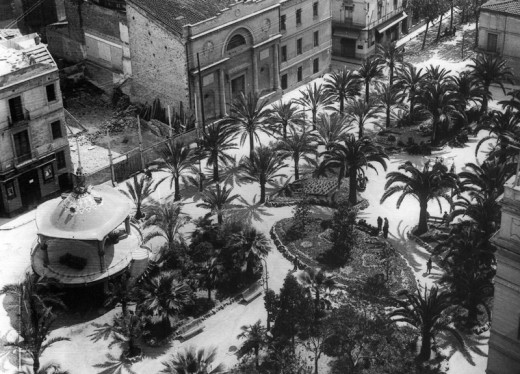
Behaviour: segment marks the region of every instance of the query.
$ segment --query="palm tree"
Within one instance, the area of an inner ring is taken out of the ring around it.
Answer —
[[[359,130],[358,134],[358,138],[363,138],[364,134],[364,128],[366,124],[372,120],[379,118],[379,114],[381,113],[381,106],[377,104],[372,98],[367,102],[360,98],[356,99],[358,100],[354,100],[349,104],[347,112],[347,119],[350,120],[351,125],[357,126]]]
[[[483,137],[477,144],[475,152],[475,155],[477,155],[481,145],[491,139],[496,139],[496,143],[494,147],[488,155],[489,159],[498,156],[501,163],[506,163],[508,159],[514,157],[517,152],[513,148],[509,147],[509,144],[516,144],[520,139],[520,118],[515,112],[507,108],[505,112],[497,111],[493,111],[485,118],[478,123],[475,129],[475,133],[477,133],[481,130],[485,130],[489,131],[489,135]]]
[[[403,106],[404,94],[397,87],[385,84],[382,84],[377,96],[378,100],[381,104],[385,110],[386,114],[386,128],[390,128],[392,109],[397,108],[402,108]]]
[[[457,188],[457,175],[453,173],[449,173],[447,167],[440,163],[435,163],[432,167],[426,166],[421,170],[408,161],[403,164],[399,166],[399,170],[403,170],[404,172],[397,171],[388,173],[386,177],[385,191],[381,199],[380,203],[382,203],[391,196],[397,193],[401,194],[398,199],[396,205],[398,209],[403,201],[407,196],[411,196],[418,200],[420,205],[419,222],[415,234],[420,235],[424,233],[428,230],[427,221],[427,205],[430,200],[437,200],[441,209],[440,198],[445,198],[451,205],[451,198],[448,192]]]
[[[456,117],[464,117],[464,106],[465,104],[458,93],[450,90],[448,85],[439,83],[429,83],[425,85],[423,92],[419,97],[419,105],[421,112],[431,120],[432,124],[432,144],[437,145],[442,137],[445,136],[448,130],[453,124]]]
[[[140,301],[138,305],[139,311],[154,324],[169,322],[170,328],[177,319],[179,314],[192,300],[192,291],[189,286],[178,278],[175,272],[171,271],[164,271],[139,283],[136,292],[137,296]]]
[[[136,208],[136,212],[134,216],[136,220],[139,220],[145,216],[142,211],[142,207],[144,203],[156,190],[158,186],[164,179],[159,180],[155,185],[153,179],[143,174],[138,175],[134,175],[133,179],[133,183],[129,181],[126,182],[126,186],[127,190],[118,190],[123,194],[131,200],[133,201]]]
[[[254,140],[260,141],[258,134],[258,132],[262,132],[267,133],[267,127],[265,126],[270,114],[270,111],[267,107],[267,100],[261,98],[256,94],[250,93],[246,96],[242,91],[234,100],[231,105],[229,117],[224,119],[224,123],[228,123],[237,128],[237,130],[242,132],[240,143],[243,145],[247,137],[249,137],[250,153],[251,158],[254,150]]]
[[[291,100],[284,103],[280,100],[279,102],[272,104],[272,108],[270,112],[270,116],[267,121],[270,125],[270,126],[276,130],[274,131],[281,132],[277,129],[281,126],[283,138],[286,139],[287,137],[287,127],[304,127],[306,122],[305,121],[305,115],[297,105]]]
[[[376,81],[384,77],[382,70],[382,66],[378,62],[377,58],[375,56],[371,56],[364,60],[363,61],[360,68],[358,70],[358,75],[361,81],[365,87],[365,100],[368,104],[369,101],[370,87],[371,81]]]
[[[159,153],[161,156],[162,160],[152,163],[158,166],[157,171],[165,172],[169,174],[169,177],[162,178],[163,180],[170,179],[170,190],[173,186],[175,189],[174,201],[178,201],[181,199],[180,188],[180,181],[184,174],[189,173],[197,173],[197,170],[194,166],[197,160],[195,150],[190,148],[189,145],[185,144],[181,141],[177,141],[172,139],[160,149]]]
[[[474,163],[467,163],[466,165],[467,171],[460,172],[458,175],[460,179],[459,189],[461,193],[467,191],[481,194],[482,196],[496,199],[503,193],[505,182],[514,174],[515,170],[514,164],[511,163],[505,164],[501,162],[496,157],[485,161],[481,166]]]
[[[270,246],[269,241],[263,233],[251,226],[247,226],[239,232],[231,235],[230,242],[230,247],[240,248],[242,253],[242,257],[247,265],[247,270],[251,271],[252,270],[251,266],[255,260],[266,257],[270,251]]]
[[[458,75],[451,77],[455,91],[458,92],[463,99],[466,104],[464,108],[471,102],[474,104],[481,104],[484,96],[487,94],[483,87],[481,83],[477,80],[467,71],[463,71]],[[492,97],[488,96],[488,100]]]
[[[507,65],[506,61],[499,57],[488,54],[479,53],[477,56],[472,58],[471,62],[468,66],[471,70],[471,75],[481,82],[485,92],[482,103],[481,112],[486,114],[488,107],[488,98],[491,94],[489,90],[491,84],[498,84],[502,89],[505,95],[505,88],[503,84],[505,82],[513,83],[512,82],[513,75],[511,70]]]
[[[104,305],[109,306],[114,304],[121,303],[121,307],[123,316],[125,316],[128,314],[128,310],[127,305],[132,299],[131,291],[129,288],[129,273],[124,273],[118,281],[112,281],[108,283],[108,291],[106,294]]]
[[[299,133],[295,131],[291,131],[291,135],[287,138],[282,140],[277,144],[276,148],[280,153],[283,158],[291,158],[294,162],[295,180],[299,180],[299,163],[301,159],[311,164],[315,162],[309,155],[317,156],[316,145],[316,137],[315,135],[305,131]]]
[[[254,351],[255,357],[255,364],[257,369],[260,367],[259,362],[259,352],[267,343],[266,339],[266,335],[267,329],[261,325],[261,321],[259,319],[255,324],[241,327],[242,332],[237,336],[237,339],[244,339],[246,340],[240,350],[239,357]]]
[[[236,131],[235,127],[222,121],[219,121],[206,129],[202,134],[198,156],[202,158],[207,158],[207,167],[213,167],[213,181],[217,183],[220,181],[219,176],[219,163],[226,165],[233,160],[233,157],[227,154],[226,151],[238,149],[233,141],[236,135]]]
[[[489,237],[496,232],[500,222],[501,217],[500,212],[500,206],[495,196],[484,196],[478,193],[471,193],[469,199],[461,195],[455,203],[455,207],[451,214],[452,218],[463,216],[470,218],[479,230]]]
[[[509,100],[503,100],[499,102],[500,106],[501,104],[504,109],[510,109],[515,112],[516,112],[518,116],[520,112],[520,89],[515,89],[511,91],[506,94],[511,97],[510,98]]]
[[[397,47],[395,41],[393,41],[380,44],[376,44],[376,55],[378,60],[380,64],[386,65],[389,70],[389,86],[393,86],[394,71],[403,60],[403,49]]]
[[[143,226],[144,230],[153,226],[154,230],[146,234],[143,241],[147,242],[154,238],[161,237],[166,239],[168,247],[172,248],[177,241],[182,241],[179,231],[189,220],[189,216],[181,212],[182,205],[180,203],[171,201],[161,203],[156,201],[146,209],[147,218]]]
[[[240,168],[242,172],[242,176],[241,179],[247,182],[258,182],[260,185],[260,204],[265,203],[266,196],[266,184],[274,182],[276,178],[282,177],[286,177],[285,174],[280,173],[280,170],[288,165],[283,162],[283,158],[273,147],[259,145],[254,151],[251,158],[243,157],[240,163]]]
[[[333,72],[325,78],[324,88],[331,98],[335,101],[339,101],[340,106],[339,111],[340,117],[344,112],[344,101],[359,95],[361,88],[361,83],[356,73],[344,68],[343,69]]]
[[[430,360],[432,343],[438,333],[443,331],[451,333],[464,348],[466,344],[461,334],[454,328],[450,326],[450,320],[448,316],[451,306],[449,294],[439,291],[437,287],[433,287],[428,291],[427,286],[422,294],[418,288],[413,295],[407,291],[403,291],[398,295],[406,297],[404,299],[392,298],[399,307],[390,313],[390,317],[394,323],[405,322],[420,332],[422,340],[421,349],[418,358],[422,361],[426,361]]]
[[[331,151],[325,152],[324,164],[332,168],[339,167],[338,180],[338,191],[341,186],[341,181],[347,174],[349,178],[349,201],[351,205],[357,205],[357,179],[358,175],[364,176],[365,173],[364,168],[371,168],[378,172],[373,163],[380,163],[386,171],[387,166],[385,161],[388,157],[381,148],[377,146],[367,138],[357,139],[353,136],[349,136],[344,139],[343,144],[339,143],[334,146]]]
[[[348,118],[337,113],[330,114],[320,114],[318,117],[316,134],[318,141],[318,145],[323,145],[326,151],[331,150],[335,144],[339,142],[348,132],[354,128],[352,124],[348,122]]]
[[[435,65],[435,67],[432,63],[430,66],[426,67],[426,76],[427,80],[431,83],[437,83],[442,84],[449,83],[449,81],[451,70],[447,70],[447,69],[442,67],[439,65]]]
[[[234,200],[239,198],[238,194],[231,195],[232,188],[228,188],[226,184],[221,188],[219,184],[216,187],[208,190],[203,193],[202,199],[202,203],[197,204],[197,206],[210,210],[213,215],[216,212],[219,226],[223,223],[223,215],[224,211],[231,208],[231,204]]]
[[[160,373],[171,374],[215,374],[224,373],[224,365],[220,364],[213,368],[212,367],[216,357],[216,348],[212,348],[208,350],[202,348],[197,350],[193,347],[190,347],[182,352],[178,352],[176,356],[172,355],[168,360],[161,362],[165,366]]]
[[[317,85],[315,82],[313,85],[307,85],[305,90],[300,90],[301,97],[295,100],[295,103],[304,107],[305,108],[310,110],[312,114],[312,118],[313,130],[316,128],[317,114],[320,110],[332,109],[332,105],[333,101],[327,90],[321,84]]]
[[[331,289],[335,287],[334,276],[326,273],[323,269],[313,268],[307,268],[306,270],[298,275],[298,279],[309,292],[314,294],[315,308],[315,318],[318,319],[320,308],[321,310],[320,301],[320,297],[321,293],[326,291],[327,289]]]
[[[405,63],[401,68],[397,70],[397,87],[404,92],[408,94],[408,98],[410,105],[410,115],[412,119],[413,117],[415,106],[415,99],[421,88],[424,83],[426,74],[424,74],[422,68],[418,70],[415,66],[411,64]]]
[[[208,300],[212,300],[211,291],[214,287],[222,272],[222,266],[218,263],[218,259],[216,257],[212,257],[207,261],[203,270],[203,281],[204,285],[208,292]]]

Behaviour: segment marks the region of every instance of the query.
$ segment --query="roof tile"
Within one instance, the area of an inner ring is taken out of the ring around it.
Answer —
[[[520,16],[520,0],[507,0],[505,1],[492,1],[481,6],[483,10],[487,9],[493,11],[501,12]]]

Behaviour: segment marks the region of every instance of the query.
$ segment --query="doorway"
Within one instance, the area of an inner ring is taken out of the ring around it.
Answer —
[[[342,38],[341,41],[341,56],[344,57],[350,57],[355,58],[356,48],[356,40],[354,39]]]
[[[242,75],[238,77],[231,80],[231,92],[233,100],[241,92],[245,92],[245,75]]]
[[[22,204],[24,208],[31,208],[37,205],[41,197],[39,182],[38,173],[37,168],[21,175],[18,179]]]

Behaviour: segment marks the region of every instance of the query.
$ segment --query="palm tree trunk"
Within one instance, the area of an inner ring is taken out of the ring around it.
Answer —
[[[319,359],[318,355],[315,355],[314,361],[314,365],[315,371],[314,369],[314,374],[318,374],[318,361]]]
[[[180,201],[181,197],[180,193],[180,189],[179,176],[178,176],[174,178],[174,186],[175,190],[174,197],[174,201]]]
[[[33,371],[34,373],[38,373],[40,366],[40,362],[38,354],[38,352],[33,352]]]
[[[126,316],[127,314],[127,304],[126,300],[123,299],[125,298],[121,299],[121,304],[122,312],[123,316]]]
[[[442,24],[443,15],[442,13],[440,19],[439,24],[438,31],[436,39],[437,41],[440,37],[440,35]]]
[[[438,144],[438,126],[439,126],[438,122],[439,122],[437,118],[434,118],[432,126],[432,135],[431,142],[434,146]]]
[[[222,213],[218,212],[220,213],[217,213],[218,224],[221,225],[222,225],[223,221],[223,218]]]
[[[287,125],[289,124],[285,123],[283,125],[282,123],[283,133],[283,138],[286,139],[287,137]]]
[[[413,118],[413,114],[415,103],[414,104],[415,94],[414,90],[411,89],[409,93],[410,109],[410,117]]]
[[[207,290],[208,292],[208,300],[212,301],[210,300],[212,300],[211,293],[211,288],[209,285]]]
[[[218,184],[219,180],[219,173],[218,162],[218,158],[216,158],[216,159],[213,166],[213,181]]]
[[[259,368],[259,347],[257,346],[254,348],[255,352],[255,365],[258,370]]]
[[[365,83],[365,98],[367,104],[369,101],[369,94],[370,82],[367,80]]]
[[[251,131],[249,134],[250,151],[249,156],[250,160],[252,160],[254,151],[254,135]]]
[[[265,183],[261,183],[260,186],[261,194],[260,198],[260,202],[258,203],[262,204],[265,203],[266,193]]]
[[[359,123],[359,130],[358,135],[360,140],[363,136],[363,123],[361,120]]]
[[[299,180],[299,165],[298,165],[299,163],[297,158],[294,158],[294,163],[295,163],[294,167],[295,171],[295,180]]]
[[[489,86],[486,86],[485,89],[485,93],[486,93],[483,98],[481,109],[481,114],[483,114],[487,113],[488,107],[488,101],[487,94],[489,91]]]
[[[431,335],[429,332],[423,331],[422,334],[422,343],[420,352],[419,356],[419,360],[424,362],[429,360],[431,355]]]
[[[386,128],[389,128],[390,126],[390,113],[391,107],[392,106],[388,105],[386,107]]]
[[[422,45],[421,50],[424,50],[425,45],[426,41],[427,34],[429,26],[429,20],[427,20],[425,33],[423,38],[423,42]]]
[[[390,87],[391,87],[393,83],[394,73],[394,68],[392,65],[389,69],[389,83]]]
[[[342,93],[341,95],[339,95],[340,106],[339,111],[340,115],[342,116],[344,112],[344,97]]]
[[[349,201],[353,207],[357,204],[357,187],[356,174],[357,170],[355,168],[351,167],[350,166],[349,173]]]
[[[316,108],[312,110],[312,116],[313,130],[316,130],[316,120],[317,108]]]
[[[421,201],[420,204],[420,210],[418,227],[415,233],[413,234],[419,235],[424,233],[427,232],[428,228],[427,223],[427,201]]]

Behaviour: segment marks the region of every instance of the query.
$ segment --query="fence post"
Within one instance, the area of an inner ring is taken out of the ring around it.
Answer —
[[[140,120],[139,115],[137,115],[138,133],[139,145],[140,163],[140,170],[144,170],[145,165],[144,160],[142,144],[142,138]]]
[[[110,165],[111,179],[113,187],[117,186],[116,185],[115,174],[114,169],[112,156],[110,139],[109,135],[109,131],[107,128],[107,133],[108,151],[109,163]]]

